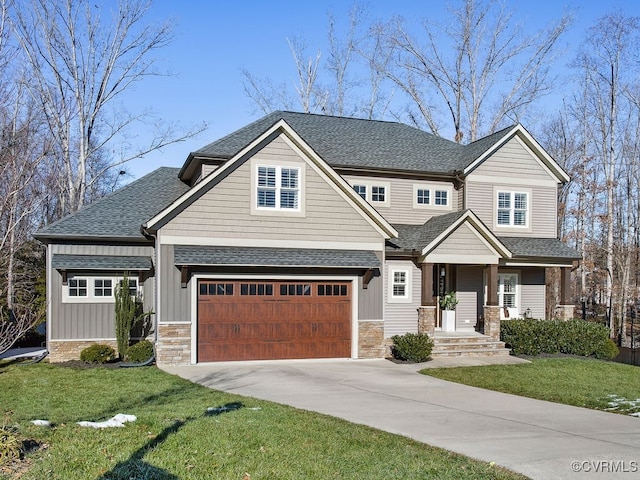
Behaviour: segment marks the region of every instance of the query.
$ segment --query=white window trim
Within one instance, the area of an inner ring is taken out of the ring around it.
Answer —
[[[251,159],[251,193],[250,197],[251,205],[251,215],[278,216],[305,216],[305,180],[306,164],[300,162],[273,160],[262,160],[258,158]],[[257,202],[258,192],[258,167],[276,168],[276,207],[259,207]],[[296,209],[288,208],[281,208],[279,205],[280,200],[279,196],[281,176],[281,172],[282,168],[298,169],[298,206]]]
[[[390,207],[391,187],[390,182],[382,181],[376,181],[356,179],[352,179],[348,181],[352,187],[352,188],[356,185],[366,187],[366,192],[365,199],[372,205],[378,207]],[[385,190],[385,201],[374,201],[372,198],[372,193],[373,187],[383,187]]]
[[[115,290],[122,278],[122,276],[88,275],[70,275],[67,280],[67,284],[62,284],[62,303],[115,303]],[[87,296],[69,296],[69,280],[73,279],[83,279],[87,280]],[[96,296],[94,280],[112,280],[112,296]],[[137,282],[137,295],[141,296],[142,292],[141,283],[137,277],[130,276],[129,279]]]
[[[413,184],[413,208],[416,209],[453,210],[453,186],[439,183],[420,183],[418,184]],[[435,201],[436,191],[447,191],[447,205],[436,205]],[[422,204],[417,202],[418,190],[429,190],[429,204]]]
[[[519,231],[532,231],[532,189],[507,187],[500,187],[494,186],[494,230]],[[527,198],[526,221],[526,225],[513,225],[513,213],[515,210],[515,194],[525,194]],[[506,193],[510,194],[511,201],[510,214],[510,224],[508,225],[498,223],[499,200],[499,193]]]
[[[388,274],[388,303],[411,303],[412,299],[412,273],[410,269],[405,267],[389,267]],[[399,272],[405,273],[405,295],[403,296],[394,295],[394,279],[395,273],[401,273]]]

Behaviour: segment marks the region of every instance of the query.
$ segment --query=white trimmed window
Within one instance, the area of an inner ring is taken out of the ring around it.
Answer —
[[[418,208],[451,209],[452,195],[452,187],[444,184],[428,183],[422,184],[413,184],[413,207]]]
[[[389,302],[394,303],[411,302],[411,271],[407,268],[390,268],[389,271],[388,288],[389,298]]]
[[[110,277],[74,276],[67,279],[67,284],[62,286],[63,291],[62,299],[63,303],[111,303],[115,301],[115,285],[121,285],[122,281],[122,277]],[[141,293],[138,278],[133,278],[129,277],[129,292],[131,296],[139,296]]]
[[[367,198],[367,186],[365,185],[355,184],[354,183],[353,188],[362,198],[366,200]]]
[[[390,206],[390,183],[388,182],[373,181],[357,179],[351,183],[353,190],[364,199],[377,206]]]
[[[257,168],[257,186],[256,205],[258,209],[300,211],[300,168],[296,167],[276,166],[271,166],[259,165]]]
[[[498,278],[497,292],[498,298],[498,304],[501,308],[501,319],[516,318],[519,316],[519,308],[518,273],[499,273]]]
[[[525,192],[505,191],[501,190],[497,192],[497,226],[510,227],[527,227],[529,224],[529,193]]]

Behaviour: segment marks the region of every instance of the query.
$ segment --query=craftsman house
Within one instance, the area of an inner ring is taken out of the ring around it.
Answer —
[[[557,239],[557,192],[570,178],[521,125],[512,126],[465,146],[399,123],[276,111],[188,155],[181,169],[161,168],[38,232],[36,237],[47,245],[48,345],[52,362],[77,357],[82,349],[95,342],[115,344],[114,288],[125,271],[132,277],[130,288],[154,314],[149,337],[155,341],[158,363],[191,364],[214,361],[301,358],[367,358],[384,356],[391,335],[422,331],[435,336],[437,344],[453,339],[478,342],[478,353],[504,352],[498,339],[501,320],[545,316],[545,267],[561,267],[561,302],[555,314],[562,319],[574,315],[568,277],[577,253]],[[458,301],[454,319],[444,320],[437,299],[448,292],[456,292]]]

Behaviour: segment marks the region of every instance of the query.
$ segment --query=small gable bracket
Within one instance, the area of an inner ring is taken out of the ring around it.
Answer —
[[[375,275],[377,269],[369,268],[364,274],[362,283],[363,289],[367,289],[368,285],[371,280]]]
[[[189,267],[185,266],[181,266],[181,287],[183,288],[187,288],[187,285],[189,281],[191,274]]]
[[[62,276],[62,283],[65,287],[68,283],[68,274],[66,270],[59,270],[59,271]]]

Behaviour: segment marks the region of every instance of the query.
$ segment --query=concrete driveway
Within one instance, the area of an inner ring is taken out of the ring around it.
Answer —
[[[398,365],[386,360],[325,360],[317,361],[239,362],[179,367],[163,367],[166,371],[214,389],[272,401],[330,415],[408,437],[488,462],[492,461],[535,479],[557,479],[590,478],[625,479],[640,478],[640,418],[619,415],[524,398],[451,383],[415,373],[420,365]]]

